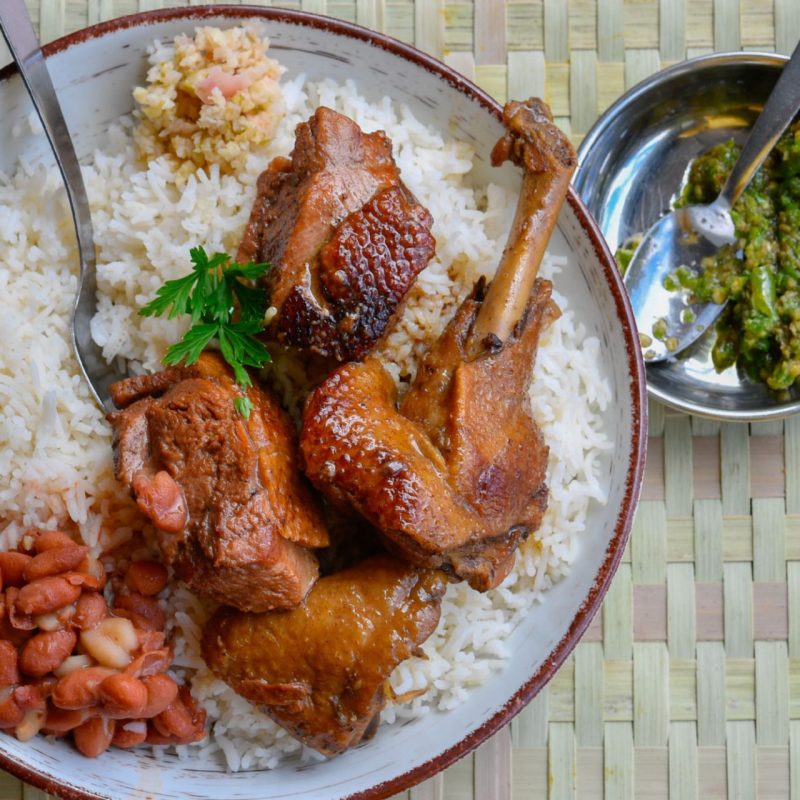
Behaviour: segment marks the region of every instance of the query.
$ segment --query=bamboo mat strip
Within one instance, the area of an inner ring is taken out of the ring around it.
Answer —
[[[800,798],[800,418],[763,425],[735,425],[682,416],[651,402],[649,460],[642,502],[628,550],[596,621],[556,677],[499,736],[434,779],[398,796],[407,800],[538,800],[542,798]],[[329,14],[384,30],[443,59],[500,99],[536,94],[546,97],[559,123],[579,142],[600,113],[623,91],[664,66],[701,53],[746,48],[789,53],[800,37],[800,2],[793,0],[297,0],[276,5]],[[170,0],[28,0],[43,41],[117,15],[175,4]],[[0,800],[38,800],[45,795],[0,773]],[[9,58],[0,44],[0,64]]]

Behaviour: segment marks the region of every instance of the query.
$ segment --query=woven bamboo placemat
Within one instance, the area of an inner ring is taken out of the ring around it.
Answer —
[[[603,607],[581,643],[552,682],[507,728],[476,752],[421,786],[397,797],[408,800],[522,800],[574,798],[785,798],[800,799],[800,418],[750,425],[723,424],[678,414],[651,403],[649,451],[644,493],[629,548]],[[475,0],[471,3],[433,0],[304,0],[276,5],[329,14],[387,32],[442,58],[500,99],[541,94],[550,104],[559,122],[578,142],[604,108],[628,87],[669,63],[715,50],[756,49],[789,52],[800,37],[800,0]],[[109,17],[180,3],[159,0],[28,0],[43,42]],[[0,800],[41,800],[45,795],[0,773]]]

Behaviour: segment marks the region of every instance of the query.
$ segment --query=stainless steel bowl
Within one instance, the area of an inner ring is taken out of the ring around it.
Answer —
[[[631,236],[645,230],[670,208],[671,201],[683,180],[689,161],[704,150],[730,138],[742,142],[769,94],[787,58],[781,55],[737,52],[705,56],[677,64],[646,79],[626,93],[601,116],[581,144],[574,185],[597,220],[613,252]],[[668,363],[647,366],[648,391],[652,396],[677,409],[696,414],[723,419],[745,421],[778,418],[800,410],[800,389],[791,390],[788,397],[779,398],[762,384],[752,382],[733,368],[717,374],[709,357],[714,334],[711,330],[688,352]]]

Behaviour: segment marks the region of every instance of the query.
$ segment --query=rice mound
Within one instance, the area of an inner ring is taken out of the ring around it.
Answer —
[[[283,100],[279,84],[282,69],[276,61],[267,57],[268,41],[254,25],[221,30],[213,27],[198,27],[194,37],[177,35],[173,47],[163,47],[157,42],[150,57],[151,67],[147,76],[147,85],[134,89],[134,98],[139,105],[140,122],[134,133],[134,140],[143,161],[167,152],[175,157],[179,174],[186,174],[195,168],[218,164],[223,171],[230,172],[242,169],[250,150],[267,144],[284,114]]]
[[[137,312],[163,282],[186,273],[189,247],[201,244],[209,251],[235,252],[254,197],[256,178],[271,157],[291,151],[294,127],[322,103],[349,115],[366,131],[384,129],[389,135],[405,182],[433,215],[437,254],[410,293],[400,321],[377,353],[400,386],[413,376],[417,359],[435,337],[480,275],[492,275],[517,198],[497,185],[475,189],[468,183],[475,153],[469,144],[444,137],[419,122],[408,109],[386,98],[370,105],[352,83],[306,83],[302,75],[283,84],[286,117],[264,149],[241,154],[241,170],[230,174],[215,162],[188,174],[180,172],[170,154],[155,157],[143,168],[137,160],[131,120],[122,121],[84,170],[97,234],[99,309],[91,328],[107,359],[126,357],[134,371],[156,370],[166,348],[183,333],[185,321],[138,317]],[[57,173],[21,164],[14,176],[0,176],[0,286],[9,300],[0,324],[7,346],[0,350],[0,465],[10,480],[0,491],[1,546],[13,547],[24,527],[73,524],[95,549],[130,538],[142,523],[134,504],[113,479],[110,431],[80,377],[69,340],[69,318],[78,262],[65,201]],[[531,393],[532,410],[550,447],[549,475],[550,501],[541,529],[521,548],[514,570],[499,588],[481,595],[464,584],[450,585],[443,601],[441,625],[423,647],[426,658],[413,658],[399,666],[390,679],[396,694],[426,690],[412,701],[389,706],[383,713],[385,725],[456,707],[468,697],[470,688],[490,679],[509,659],[503,641],[546,590],[566,574],[578,553],[590,502],[606,502],[599,479],[610,445],[601,418],[611,396],[599,358],[600,343],[576,322],[565,297],[554,293],[563,315],[542,335]],[[209,606],[177,585],[168,599],[175,650],[174,672],[186,679],[210,716],[211,732],[205,742],[176,748],[180,758],[210,757],[229,770],[272,768],[304,749],[281,728],[208,672],[200,656],[199,637]],[[540,273],[557,281],[568,260],[547,256]],[[277,358],[273,376],[290,394],[296,377],[282,372]]]

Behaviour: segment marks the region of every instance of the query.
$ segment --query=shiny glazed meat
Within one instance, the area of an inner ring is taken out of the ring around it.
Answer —
[[[387,331],[407,291],[433,255],[435,243],[430,233],[432,219],[401,181],[388,138],[382,131],[365,135],[352,120],[328,108],[319,107],[309,121],[298,126],[292,158],[275,158],[258,180],[258,192],[237,258],[242,263],[250,260],[270,263],[273,267],[265,276],[271,304],[279,310],[269,331],[283,344],[305,348],[341,361],[363,357]]]
[[[390,548],[415,565],[442,568],[482,591],[498,584],[511,569],[517,544],[539,526],[547,500],[545,477],[548,449],[530,415],[527,394],[540,332],[558,312],[550,301],[551,283],[538,280],[521,321],[503,347],[470,360],[464,352],[482,299],[481,289],[467,299],[423,361],[415,381],[398,412],[394,383],[375,359],[340,366],[310,397],[304,412],[300,446],[306,473],[317,487],[336,504],[352,506],[382,533]]]
[[[139,506],[159,530],[159,545],[165,560],[194,591],[249,611],[291,607],[300,602],[318,576],[317,558],[306,548],[326,546],[329,540],[315,499],[298,471],[294,428],[275,397],[264,388],[253,386],[247,392],[254,407],[248,421],[239,415],[232,402],[241,392],[219,354],[206,351],[195,365],[128,379],[111,387],[112,399],[122,410],[108,415],[114,430],[117,479],[131,488]]]
[[[445,585],[441,573],[408,567],[387,556],[375,556],[336,574],[320,579],[300,606],[289,611],[248,614],[221,607],[204,627],[202,655],[213,672],[249,701],[264,706],[268,714],[295,737],[327,756],[339,753],[373,734],[378,715],[387,701],[386,679],[398,664],[412,655],[437,627]]]

